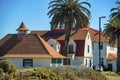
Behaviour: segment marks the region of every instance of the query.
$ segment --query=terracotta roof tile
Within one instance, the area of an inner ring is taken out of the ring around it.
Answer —
[[[70,39],[77,40],[85,40],[86,36],[88,32],[88,30],[82,30],[78,29],[80,30],[75,31],[77,30],[72,30],[71,33]],[[63,35],[56,39],[59,40],[65,40],[65,34]]]
[[[99,31],[92,28],[89,28],[89,30],[91,37],[92,41],[98,41],[99,39]],[[103,32],[101,32],[101,40],[103,41],[107,41],[108,40]]]
[[[117,59],[117,54],[111,53],[109,53],[108,56],[108,58],[106,59],[110,60]]]
[[[49,46],[51,45],[47,44],[47,42],[45,42],[42,38],[35,34],[31,34],[25,35],[24,36],[22,40],[18,39],[17,34],[10,34],[12,35],[8,35],[3,38],[0,42],[0,56],[5,57],[46,57],[53,58],[51,57],[58,58],[63,58],[65,57],[61,55],[57,52],[55,52],[53,48]],[[46,44],[48,47],[48,48],[46,48]],[[49,47],[51,49],[48,49]],[[50,53],[53,52],[55,53]]]

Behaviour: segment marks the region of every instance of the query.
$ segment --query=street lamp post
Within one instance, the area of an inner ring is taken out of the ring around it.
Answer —
[[[99,18],[99,70],[101,73],[101,46],[100,48],[101,40],[101,20],[102,18],[106,18],[106,16],[102,16],[100,17]]]

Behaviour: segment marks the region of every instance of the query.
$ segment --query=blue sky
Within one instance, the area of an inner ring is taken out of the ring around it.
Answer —
[[[0,0],[0,39],[6,35],[8,34],[12,34],[17,33],[16,29],[20,26],[21,22],[23,21],[28,29],[31,30],[50,30],[50,23],[49,25],[50,20],[47,15],[48,9],[48,5],[51,0]],[[90,28],[91,27],[95,29],[98,29],[99,19],[100,16],[106,16],[106,18],[104,19],[102,19],[102,27],[101,25],[102,29],[104,25],[107,21],[109,19],[110,11],[111,8],[116,7],[115,2],[118,0],[79,0],[82,1],[87,1],[91,4],[91,8],[87,8],[91,11],[92,18],[91,16],[90,24]]]

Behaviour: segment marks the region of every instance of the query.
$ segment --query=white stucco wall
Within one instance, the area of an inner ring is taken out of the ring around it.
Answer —
[[[85,42],[84,55],[84,64],[83,62],[84,66],[89,67],[91,67],[92,69],[93,65],[93,56],[92,45],[92,41],[90,35],[90,33],[88,31],[86,38],[85,37]],[[89,48],[89,52],[88,53],[88,48]],[[88,47],[88,46],[89,46],[89,47]]]
[[[33,67],[37,67],[46,66],[50,66],[51,60],[50,58],[5,58],[8,59],[12,64],[16,65],[19,69],[25,68],[23,66],[23,59],[33,59]]]
[[[97,41],[95,41],[91,44],[93,44],[93,57],[94,55],[93,60],[93,66],[98,66],[99,64],[99,42]],[[102,57],[104,61],[103,62],[104,66],[107,67],[107,57],[106,59],[107,55],[107,43],[102,41],[100,42],[103,42],[103,49],[101,49],[101,59]]]
[[[79,64],[79,66],[83,65],[83,58],[77,58],[73,59],[70,59],[71,63],[69,64],[73,66],[78,66]]]
[[[108,44],[107,42],[107,55],[110,53],[117,54],[117,44],[115,44],[115,45],[111,47],[109,42]]]
[[[92,58],[93,56],[92,47],[92,43],[91,38],[89,32],[88,33],[85,39],[85,44],[84,53],[84,57],[88,57]],[[89,46],[89,53],[88,50],[88,44]]]

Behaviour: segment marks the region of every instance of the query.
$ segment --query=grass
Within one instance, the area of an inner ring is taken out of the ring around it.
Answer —
[[[120,76],[115,72],[107,71],[103,71],[102,74],[110,76]]]
[[[107,71],[103,71],[102,74],[106,76],[109,80],[120,80],[120,75],[115,72]]]

